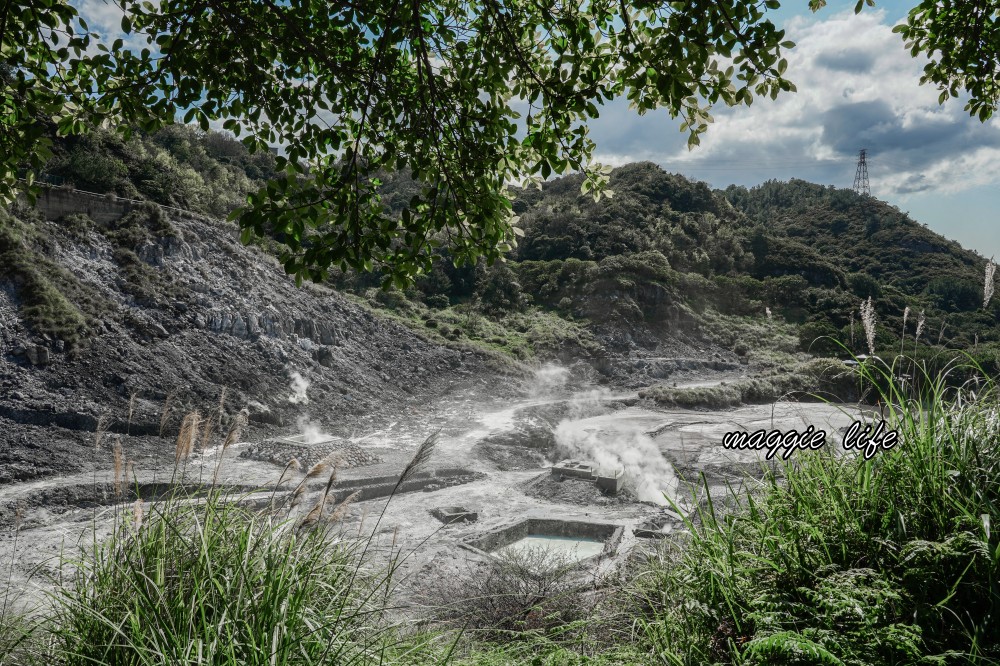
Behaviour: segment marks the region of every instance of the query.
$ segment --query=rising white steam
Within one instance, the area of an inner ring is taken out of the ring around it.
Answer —
[[[292,393],[288,398],[289,402],[295,404],[308,404],[308,400],[307,391],[310,385],[310,381],[302,376],[299,372],[296,371],[291,373],[291,383],[290,388]]]
[[[530,393],[534,396],[550,395],[565,387],[569,380],[571,374],[568,368],[554,364],[549,363],[542,366],[536,371],[534,379],[530,387]]]
[[[297,420],[297,427],[302,436],[302,442],[305,444],[313,444],[331,439],[330,435],[323,432],[321,424],[311,421],[307,415],[302,415]]]
[[[652,439],[638,426],[613,417],[605,418],[592,415],[606,412],[607,392],[593,391],[575,398],[571,405],[570,415],[556,426],[554,433],[559,457],[593,462],[604,476],[622,472],[626,477],[625,485],[640,500],[663,506],[669,504],[664,495],[677,499],[678,480],[671,466],[665,459]]]

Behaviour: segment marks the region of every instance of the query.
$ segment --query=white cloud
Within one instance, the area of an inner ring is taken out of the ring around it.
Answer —
[[[672,171],[678,171],[721,185],[731,182],[753,185],[769,178],[787,179],[793,177],[850,187],[858,148],[868,148],[873,193],[881,197],[901,197],[917,191],[954,192],[1000,180],[1000,170],[988,167],[1000,161],[1000,124],[996,120],[983,124],[963,111],[964,101],[953,99],[941,107],[935,87],[918,85],[925,60],[911,57],[899,36],[892,33],[883,10],[793,17],[785,25],[787,37],[798,45],[787,53],[789,78],[797,85],[798,93],[780,95],[776,101],[757,98],[750,107],[715,108],[715,122],[703,136],[701,147],[689,152],[677,123],[663,114],[640,118],[617,101],[605,107],[609,112],[592,126],[600,161],[614,165],[633,159],[652,159]]]
[[[119,4],[111,0],[77,0],[72,3],[77,9],[80,15],[86,22],[90,30],[99,33],[103,42],[110,44],[116,39],[121,38],[126,47],[138,51],[144,48],[149,48],[151,52],[158,53],[157,45],[148,43],[146,35],[133,32],[128,35],[123,33],[121,23],[125,14]],[[94,47],[96,53],[96,43]]]

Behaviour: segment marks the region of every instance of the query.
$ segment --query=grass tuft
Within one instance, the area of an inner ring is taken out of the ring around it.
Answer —
[[[718,499],[704,503],[687,524],[690,536],[669,560],[651,563],[638,579],[639,596],[647,610],[640,624],[646,643],[670,664],[843,664],[847,665],[939,663],[994,664],[1000,656],[1000,536],[989,528],[1000,509],[1000,398],[995,380],[977,373],[977,380],[954,388],[951,373],[964,376],[977,369],[958,364],[938,374],[922,373],[922,366],[901,358],[889,366],[872,359],[860,366],[860,381],[871,389],[889,429],[898,431],[900,443],[869,458],[835,452],[840,443],[790,459],[780,470],[769,471],[753,493],[731,491],[732,511],[717,510]],[[899,381],[904,369],[913,374],[911,380]]]

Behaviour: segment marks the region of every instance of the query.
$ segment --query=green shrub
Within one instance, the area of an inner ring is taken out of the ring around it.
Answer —
[[[0,211],[0,276],[12,279],[21,303],[20,315],[37,334],[63,340],[69,347],[77,344],[88,332],[88,319],[76,305],[67,298],[65,291],[80,291],[86,295],[90,293],[64,269],[40,254],[32,245],[37,233],[32,225],[25,224]]]
[[[493,315],[523,311],[531,299],[523,292],[515,274],[506,263],[499,263],[487,268],[482,279],[477,286],[476,293],[479,299],[481,309],[488,314]]]
[[[90,232],[97,228],[93,220],[85,214],[71,214],[63,217],[59,222],[60,226],[68,231],[69,235],[73,238],[79,240],[85,239]]]
[[[793,664],[838,664],[860,666],[930,663],[995,664],[1000,657],[1000,585],[1000,534],[991,528],[991,518],[1000,512],[1000,426],[997,385],[986,376],[964,389],[949,389],[947,375],[925,375],[917,382],[895,383],[899,367],[862,364],[860,382],[884,387],[877,398],[886,408],[887,427],[899,433],[899,444],[868,459],[833,453],[838,441],[811,453],[799,452],[777,469],[767,469],[762,487],[748,494],[732,489],[732,510],[723,513],[717,500],[703,503],[686,525],[690,535],[674,559],[650,565],[637,580],[648,610],[642,622],[647,644],[668,663]]]
[[[419,635],[401,641],[384,614],[398,560],[392,552],[388,562],[371,568],[366,558],[371,543],[345,538],[337,525],[354,495],[336,505],[330,493],[337,477],[325,461],[309,469],[292,492],[279,499],[274,488],[268,500],[232,494],[213,483],[209,486],[185,484],[186,462],[199,435],[196,412],[187,417],[176,446],[175,492],[153,503],[147,515],[140,499],[130,510],[116,512],[111,535],[87,548],[78,561],[62,558],[51,609],[42,613],[32,638],[39,664],[124,666],[162,664],[267,664],[292,665],[400,663],[403,655],[424,655],[431,645]],[[436,439],[430,436],[419,448],[404,470],[389,499],[430,458]],[[330,475],[312,508],[293,514],[311,480]],[[235,418],[221,448],[238,439],[246,415]],[[289,462],[280,478],[296,474]],[[115,492],[121,494],[116,461]]]
[[[443,294],[433,294],[424,298],[424,302],[430,307],[437,309],[441,309],[449,307],[450,301],[447,295]]]
[[[405,310],[410,305],[405,295],[401,290],[395,289],[374,289],[372,293],[374,300],[383,306],[395,310]]]
[[[378,638],[377,608],[366,601],[368,581],[359,575],[352,549],[324,530],[299,530],[295,524],[239,506],[234,499],[215,492],[196,504],[178,495],[159,507],[141,524],[135,515],[122,515],[112,536],[78,563],[71,585],[60,589],[54,624],[54,656],[67,665],[77,664],[262,663],[291,664],[349,663],[364,656],[365,644]]]
[[[102,228],[104,234],[110,242],[118,247],[133,251],[145,242],[149,240],[171,237],[176,238],[180,236],[159,206],[148,202],[144,202],[134,207],[131,211],[117,220]]]

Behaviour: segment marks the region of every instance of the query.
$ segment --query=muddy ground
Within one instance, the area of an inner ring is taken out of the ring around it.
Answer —
[[[608,522],[625,528],[621,547],[598,564],[612,569],[636,542],[632,529],[649,523],[668,532],[680,524],[665,506],[664,493],[685,508],[695,503],[684,480],[704,475],[718,493],[758,465],[756,457],[721,450],[721,436],[732,428],[782,427],[847,418],[828,407],[787,404],[713,412],[666,410],[639,401],[637,389],[668,378],[682,387],[718,383],[745,371],[733,353],[681,336],[663,337],[658,330],[598,332],[606,347],[603,357],[569,367],[521,365],[479,346],[436,342],[324,286],[296,287],[273,258],[238,241],[232,225],[184,216],[170,219],[164,233],[153,234],[140,225],[125,235],[41,220],[34,225],[48,277],[62,291],[76,296],[88,325],[73,345],[40,333],[26,322],[25,286],[16,279],[0,279],[0,573],[7,573],[22,605],[40,601],[61,561],[104,536],[137,496],[154,503],[182,483],[191,492],[215,480],[236,494],[282,498],[291,484],[273,490],[283,468],[293,457],[308,466],[332,454],[340,460],[336,498],[356,497],[339,522],[345,538],[372,537],[376,557],[405,553],[399,590],[419,591],[485,556],[461,547],[467,538],[532,516]],[[549,466],[563,458],[581,458],[622,476],[626,484],[615,496],[601,493],[592,482],[553,477]],[[406,483],[386,507],[386,497],[417,448],[432,434],[438,440],[428,467]],[[198,410],[200,438],[183,469],[175,469],[177,434],[186,415]],[[478,522],[444,526],[430,510],[460,505],[478,511]],[[230,448],[219,450],[228,427],[244,409],[248,423]],[[319,444],[278,445],[275,437],[322,433]],[[113,478],[116,447],[128,481],[118,496]],[[319,482],[298,510],[308,510],[325,483]]]
[[[614,523],[625,527],[625,536],[616,553],[596,564],[601,571],[613,571],[635,545],[656,543],[633,536],[636,529],[653,526],[671,534],[684,526],[663,499],[664,492],[681,507],[693,507],[701,474],[720,498],[732,487],[741,493],[747,472],[758,476],[763,464],[758,453],[727,451],[721,446],[722,436],[731,429],[800,429],[809,424],[835,432],[853,420],[851,411],[821,404],[782,403],[721,411],[665,410],[640,401],[635,394],[589,385],[565,373],[559,383],[507,378],[503,390],[496,379],[464,382],[436,400],[413,404],[395,413],[381,412],[330,438],[327,446],[363,451],[373,463],[344,467],[338,471],[338,500],[363,489],[339,522],[344,538],[371,537],[375,559],[403,554],[397,589],[403,599],[427,599],[441,579],[464,575],[483,557],[461,546],[467,539],[526,518],[539,517]],[[94,461],[78,471],[0,487],[0,514],[8,526],[20,514],[16,552],[11,530],[0,535],[0,562],[12,564],[13,589],[26,592],[21,604],[38,601],[61,557],[91,543],[95,534],[106,534],[116,515],[123,515],[137,490],[148,501],[155,501],[177,483],[171,438],[123,437],[132,465],[132,482],[121,499],[115,499],[107,441],[95,451],[91,434],[71,433],[65,446]],[[183,468],[183,481],[192,489],[209,482],[219,468],[218,483],[238,493],[273,490],[286,458],[262,459],[258,450],[281,451],[270,439],[281,429],[256,429],[222,454],[216,449],[198,453]],[[618,465],[629,478],[624,489],[613,497],[599,491],[593,482],[552,476],[551,463],[566,457],[598,459],[607,466]],[[388,503],[385,495],[422,441],[436,432],[437,442],[429,464]],[[462,506],[478,512],[477,522],[445,525],[430,515],[434,508]],[[324,483],[319,482],[301,507],[308,511]],[[292,483],[277,492],[279,502]]]

